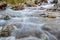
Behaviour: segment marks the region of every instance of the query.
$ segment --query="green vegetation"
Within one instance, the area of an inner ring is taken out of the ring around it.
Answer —
[[[4,1],[8,3],[7,4],[11,6],[22,3],[27,5],[28,6],[35,6],[34,0],[0,0],[0,2]]]
[[[9,4],[14,4],[23,3],[27,0],[0,0],[0,2],[3,1],[5,1]]]

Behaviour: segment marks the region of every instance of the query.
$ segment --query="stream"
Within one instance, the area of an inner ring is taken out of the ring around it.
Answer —
[[[44,14],[42,13],[48,14],[48,12],[46,12],[46,9],[42,9],[41,6],[36,6],[38,7],[28,7],[23,10],[21,10],[15,11],[9,8],[5,9],[7,10],[0,11],[0,18],[3,18],[2,15],[5,15],[3,16],[8,15],[12,18],[9,20],[0,20],[0,31],[5,24],[8,25],[8,24],[11,25],[16,24],[16,26],[13,26],[14,30],[11,35],[10,37],[1,37],[0,40],[60,40],[60,35],[59,37],[60,33],[60,18],[45,18],[40,16],[40,14]],[[50,5],[50,8],[54,6],[54,4],[50,4],[46,5],[42,5],[42,7],[49,8],[49,5]]]

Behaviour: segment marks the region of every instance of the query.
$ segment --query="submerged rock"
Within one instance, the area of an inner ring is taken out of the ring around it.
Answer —
[[[52,39],[51,38],[56,37],[56,40],[60,40],[60,36],[58,35],[60,35],[60,31],[58,31],[58,30],[47,27],[45,27],[41,28],[45,31],[46,31],[47,35],[51,35],[49,36],[50,38],[51,40],[54,40]]]
[[[19,33],[17,30],[18,34],[16,34],[16,38],[20,39],[19,38],[29,37],[30,35],[35,37],[40,38],[41,36],[41,32],[30,30],[32,31],[28,31],[27,33],[27,31]]]
[[[41,29],[39,28],[45,24],[40,24],[40,26],[38,27],[37,23],[36,25],[34,23],[23,23],[19,25],[24,25],[22,26],[23,27],[14,31],[12,35],[14,35],[18,39],[26,37],[33,36],[39,38],[41,37],[42,32],[41,32]],[[17,23],[17,24],[19,24]],[[35,28],[36,27],[36,28]],[[14,34],[15,34],[15,35]]]

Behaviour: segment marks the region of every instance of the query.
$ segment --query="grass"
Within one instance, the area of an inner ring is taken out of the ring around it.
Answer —
[[[0,0],[0,2],[4,1],[8,2],[6,3],[9,4],[11,6],[16,4],[28,2],[33,0]]]
[[[9,4],[14,4],[23,3],[27,0],[0,0],[0,2],[5,1]]]

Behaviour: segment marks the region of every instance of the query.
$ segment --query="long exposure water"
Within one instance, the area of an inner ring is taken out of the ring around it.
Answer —
[[[60,19],[58,18],[53,18],[55,19],[51,18],[45,18],[40,16],[40,14],[44,14],[42,13],[49,14],[46,12],[47,11],[43,9],[41,10],[40,11],[41,7],[27,7],[29,8],[25,8],[24,10],[15,11],[9,8],[5,9],[7,10],[1,11],[0,10],[0,15],[4,15],[4,16],[7,15],[11,16],[11,19],[9,20],[1,20],[0,22],[0,29],[3,29],[1,27],[2,27],[7,24],[7,25],[10,24],[8,25],[12,25],[16,24],[17,25],[12,27],[15,29],[12,33],[10,37],[6,37],[2,38],[4,37],[0,38],[0,40],[60,40],[58,37],[59,36],[60,37],[58,32],[60,32]],[[50,5],[52,8],[54,4],[52,5],[51,3]],[[48,29],[42,29],[46,27]],[[1,19],[2,16],[0,16]],[[21,39],[16,39],[19,38]],[[50,2],[49,1],[49,3],[50,3]],[[48,6],[47,5],[47,7],[48,7]],[[57,34],[54,34],[55,33]],[[27,36],[27,37],[26,38],[26,36]],[[16,37],[16,38],[15,39],[15,37]]]

